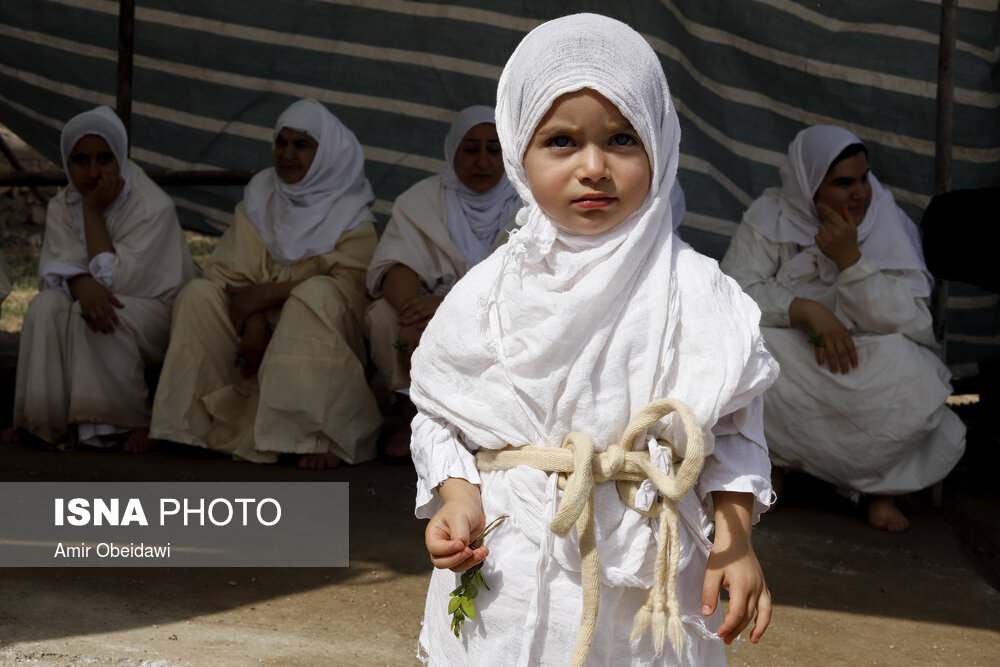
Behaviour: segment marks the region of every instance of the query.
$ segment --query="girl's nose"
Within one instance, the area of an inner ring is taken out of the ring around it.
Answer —
[[[584,148],[578,153],[579,157],[578,173],[581,180],[587,180],[596,181],[608,178],[608,164],[604,152],[597,146],[590,145]]]

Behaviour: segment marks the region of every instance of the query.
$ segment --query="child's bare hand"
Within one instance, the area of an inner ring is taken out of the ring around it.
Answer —
[[[482,509],[479,488],[463,479],[450,478],[439,487],[439,492],[444,502],[441,508],[431,519],[425,531],[425,543],[433,565],[438,568],[462,572],[484,560],[488,554],[488,549],[484,546],[474,550],[469,548],[468,544],[485,529],[485,516]]]
[[[703,615],[711,615],[715,611],[721,588],[727,586],[729,594],[729,606],[725,617],[717,632],[726,644],[731,643],[756,618],[750,637],[751,643],[757,643],[768,627],[772,611],[771,597],[765,582],[762,570],[750,544],[750,510],[753,501],[750,494],[723,492],[716,492],[712,494],[716,505],[716,534],[714,544],[707,564],[703,590]]]
[[[844,210],[839,213],[823,203],[818,203],[817,212],[821,222],[818,232],[814,237],[818,248],[822,253],[835,262],[841,271],[851,266],[859,260],[861,256],[857,240],[857,225],[853,222],[845,204]]]

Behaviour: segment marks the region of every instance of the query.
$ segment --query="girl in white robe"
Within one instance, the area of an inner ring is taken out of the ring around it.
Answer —
[[[897,532],[909,525],[891,497],[924,488],[945,477],[964,452],[965,426],[944,403],[951,390],[949,371],[932,350],[935,345],[927,302],[933,282],[924,263],[916,227],[868,169],[867,151],[856,135],[835,126],[815,126],[801,131],[791,143],[781,171],[782,187],[768,190],[748,209],[721,264],[760,305],[766,344],[782,367],[781,378],[765,396],[767,438],[774,463],[806,471],[853,494],[869,494],[867,517],[873,527]]]
[[[391,217],[381,237],[367,275],[368,292],[375,300],[367,312],[366,323],[372,360],[391,391],[396,392],[397,406],[407,425],[416,412],[408,397],[410,357],[419,343],[421,333],[446,294],[466,272],[506,240],[521,200],[503,173],[502,154],[495,130],[494,109],[476,104],[460,111],[444,140],[445,169],[442,174],[419,181],[396,199]],[[390,435],[385,446],[386,460],[409,460],[409,429],[404,429]]]
[[[642,37],[626,25],[602,16],[582,14],[547,22],[527,35],[503,70],[498,89],[497,124],[508,176],[525,203],[510,241],[468,273],[445,298],[413,358],[410,393],[419,411],[413,423],[412,452],[418,474],[416,515],[430,519],[425,538],[435,568],[428,593],[418,655],[432,664],[577,665],[725,664],[724,642],[731,642],[757,615],[751,641],[758,642],[770,618],[770,597],[749,541],[750,525],[770,502],[769,465],[762,427],[761,394],[778,372],[759,335],[757,306],[716,265],[673,236],[669,196],[676,176],[680,130],[659,59]],[[461,572],[480,563],[489,590],[479,585],[474,614],[454,637],[448,604]],[[639,430],[632,453],[617,447],[630,420],[651,402],[669,397],[688,405]],[[612,483],[588,483],[588,477],[617,480],[626,459],[646,471],[623,500]],[[469,548],[486,522],[506,513],[510,517],[480,547]],[[544,457],[559,456],[559,465],[517,464],[521,457]],[[720,584],[728,586],[732,602],[724,620],[718,600]]]
[[[61,135],[62,160],[70,183],[49,203],[40,262],[41,291],[30,303],[20,338],[13,424],[52,444],[72,439],[99,447],[117,443],[131,432],[125,448],[138,451],[149,447],[150,406],[144,372],[147,365],[161,363],[167,346],[171,307],[178,291],[196,273],[172,200],[127,158],[128,139],[123,125],[111,108],[99,107],[70,119]]]
[[[271,463],[283,453],[297,454],[299,467],[320,468],[372,460],[381,416],[365,379],[362,321],[368,304],[363,278],[377,241],[370,205],[374,195],[364,173],[364,154],[356,137],[320,103],[307,99],[292,104],[279,118],[275,127],[274,166],[257,174],[246,187],[244,201],[237,206],[233,227],[226,231],[207,264],[204,279],[193,281],[181,294],[176,305],[170,344],[156,396],[151,432],[154,437],[222,451],[244,460]]]

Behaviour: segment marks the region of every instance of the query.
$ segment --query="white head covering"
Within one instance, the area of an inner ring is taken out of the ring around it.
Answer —
[[[740,383],[755,340],[752,330],[760,311],[708,260],[700,258],[672,235],[670,193],[675,181],[680,130],[660,61],[645,40],[627,25],[600,15],[580,14],[549,21],[527,35],[507,62],[498,87],[497,124],[507,173],[526,206],[517,214],[521,227],[502,249],[471,270],[452,290],[429,325],[412,359],[411,396],[421,410],[457,425],[474,444],[495,449],[508,443],[559,446],[565,434],[575,430],[590,433],[599,449],[617,441],[631,416],[653,399],[672,396],[688,403],[707,430]],[[560,95],[585,88],[595,90],[617,106],[634,127],[651,162],[651,187],[641,207],[615,228],[597,236],[572,235],[563,230],[540,209],[528,185],[522,157],[538,123]],[[677,261],[685,253],[685,285],[703,286],[712,301],[726,299],[725,315],[717,315],[707,303],[691,308],[682,321],[686,337],[714,347],[710,354],[691,355],[686,363],[703,363],[701,369],[680,368],[677,353],[681,324]],[[706,451],[712,450],[711,434],[706,434]]]
[[[294,103],[281,114],[275,126],[274,134],[275,140],[283,127],[293,129],[307,134],[318,142],[316,154],[305,176],[298,183],[288,184],[278,177],[273,167],[259,172],[246,186],[244,196],[248,219],[260,235],[269,253],[276,262],[286,265],[331,251],[343,233],[375,218],[368,207],[375,197],[364,172],[364,153],[355,135],[321,104],[313,99],[303,99]]]
[[[60,142],[63,165],[69,181],[66,192],[66,203],[72,208],[74,221],[82,235],[83,229],[82,195],[73,184],[69,168],[69,161],[73,148],[82,137],[89,135],[101,136],[108,144],[118,163],[120,176],[125,180],[123,188],[115,199],[104,211],[104,215],[108,216],[121,207],[128,197],[132,187],[132,170],[128,157],[128,137],[123,123],[113,110],[106,106],[99,106],[91,110],[76,115],[67,122],[63,129]]]
[[[463,183],[459,178],[454,168],[455,156],[467,132],[478,124],[495,124],[493,108],[481,105],[464,108],[453,122],[444,142],[444,150],[446,165],[441,178],[445,189],[446,221],[451,239],[461,252],[469,266],[474,266],[487,256],[496,237],[520,206],[520,199],[505,175],[501,176],[500,181],[486,193],[477,193]]]
[[[753,203],[744,216],[744,220],[769,240],[779,243],[793,242],[802,247],[802,252],[783,265],[777,275],[778,283],[791,288],[818,275],[826,283],[833,284],[839,272],[834,261],[824,255],[816,245],[815,236],[821,223],[813,199],[835,158],[849,145],[863,143],[852,132],[836,126],[812,126],[799,132],[789,146],[787,157],[781,168],[782,187],[769,189]],[[874,174],[868,174],[872,190],[871,202],[863,220],[857,228],[859,248],[862,254],[884,270],[902,270],[915,298],[929,296],[933,280],[925,266],[917,227],[896,204],[892,194],[880,184]]]

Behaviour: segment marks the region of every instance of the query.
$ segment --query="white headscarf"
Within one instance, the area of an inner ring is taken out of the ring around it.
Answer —
[[[697,255],[672,235],[670,195],[676,177],[680,130],[660,61],[645,40],[627,25],[600,15],[580,14],[550,21],[529,33],[513,53],[501,76],[498,89],[497,123],[507,174],[526,206],[517,214],[521,227],[504,246],[459,281],[428,326],[413,357],[411,396],[422,412],[448,419],[480,447],[499,448],[508,443],[558,446],[568,431],[589,432],[600,449],[617,440],[631,416],[653,399],[672,396],[688,403],[708,429],[740,385],[757,337],[752,330],[760,312],[711,261]],[[522,157],[538,123],[560,95],[586,88],[596,91],[616,105],[637,131],[651,164],[651,187],[640,208],[615,228],[597,236],[572,235],[563,230],[540,209],[528,185]],[[683,316],[684,338],[713,348],[709,354],[691,355],[683,369],[677,357],[682,322],[677,277],[682,267],[689,290],[703,289],[708,296]],[[707,433],[706,448],[712,451],[711,435]]]
[[[521,205],[519,197],[504,174],[496,185],[485,193],[476,193],[460,180],[454,168],[455,156],[467,132],[478,124],[495,124],[494,111],[491,107],[476,105],[463,109],[453,122],[444,142],[444,150],[446,165],[441,177],[445,189],[446,219],[450,237],[462,254],[469,266],[477,264],[487,256],[496,237]]]
[[[744,216],[744,221],[774,243],[795,242],[803,251],[781,267],[776,277],[779,283],[790,289],[796,285],[817,275],[828,284],[833,284],[839,272],[834,261],[824,255],[816,245],[815,236],[821,223],[813,199],[835,158],[848,146],[863,143],[852,132],[836,126],[812,126],[799,132],[789,146],[787,157],[781,168],[782,187],[769,189],[751,205]],[[898,206],[890,192],[870,172],[869,179],[872,190],[871,202],[863,220],[857,228],[858,243],[861,253],[882,269],[903,271],[914,297],[929,297],[933,279],[925,266],[917,227]]]
[[[269,253],[276,262],[286,265],[331,251],[343,233],[356,227],[363,222],[375,220],[368,206],[374,199],[373,191],[364,174],[364,153],[355,135],[321,104],[313,99],[303,99],[294,103],[281,114],[274,128],[275,140],[283,127],[303,132],[317,141],[318,147],[312,163],[302,180],[293,184],[284,183],[272,167],[259,172],[246,186],[244,196],[248,219],[260,235]]]
[[[123,123],[113,110],[106,106],[99,106],[91,110],[76,115],[67,122],[63,129],[60,142],[63,165],[69,181],[66,192],[66,202],[72,210],[74,222],[78,228],[83,239],[83,217],[82,206],[83,194],[79,192],[73,183],[69,167],[69,160],[73,149],[78,141],[86,135],[96,135],[102,137],[108,144],[117,161],[119,168],[119,174],[125,181],[123,188],[116,198],[104,211],[105,217],[109,216],[127,200],[132,187],[132,171],[128,157],[128,137]]]

